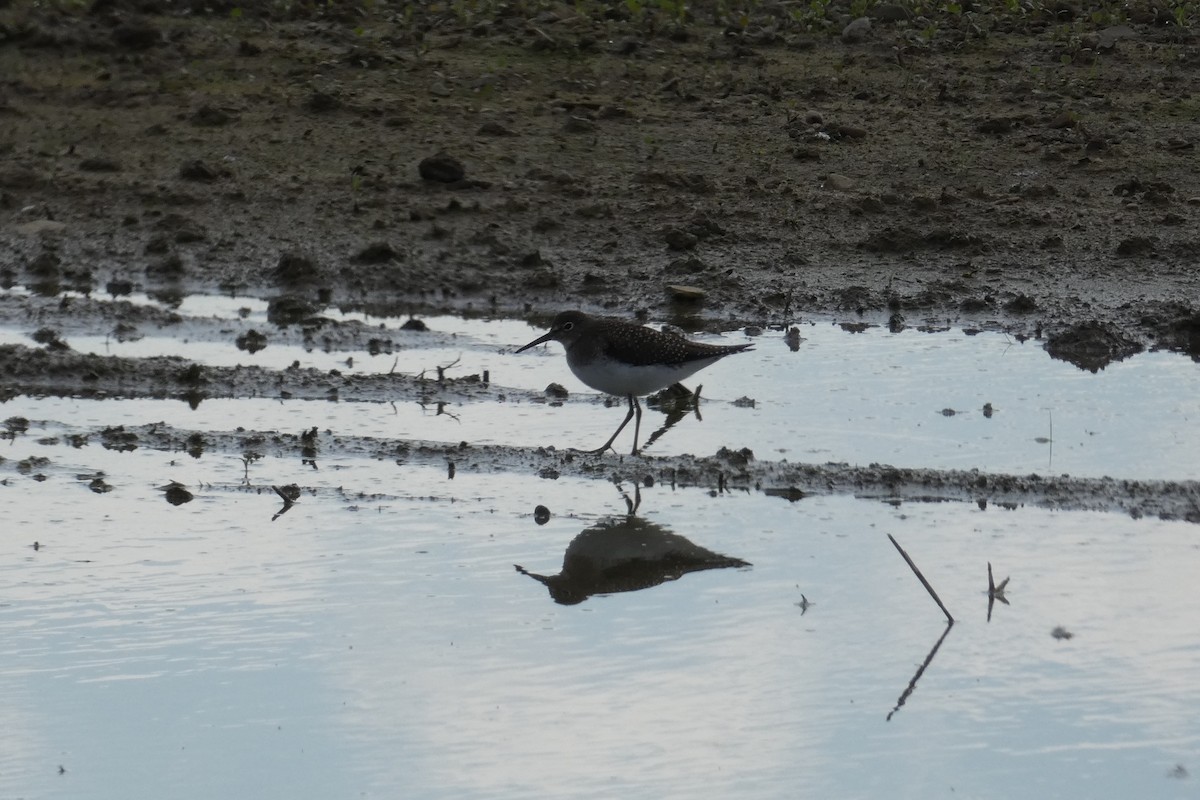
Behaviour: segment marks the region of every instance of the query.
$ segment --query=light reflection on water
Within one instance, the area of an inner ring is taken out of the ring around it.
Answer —
[[[1030,472],[1127,478],[1200,479],[1200,369],[1190,360],[1171,353],[1144,353],[1094,375],[1048,357],[1036,342],[1017,343],[1000,334],[889,332],[879,329],[851,335],[830,324],[801,326],[804,342],[792,353],[778,332],[758,338],[756,351],[721,361],[696,376],[703,385],[702,421],[688,415],[646,451],[654,454],[713,453],[722,447],[749,448],[761,459],[966,469],[1025,474]],[[439,415],[437,405],[206,399],[194,413],[179,401],[86,401],[17,397],[0,407],[0,412],[38,419],[88,420],[107,425],[165,422],[184,428],[210,426],[299,431],[315,425],[339,433],[525,446],[592,447],[605,440],[624,415],[623,407],[604,408],[574,399],[559,406],[508,398],[498,403],[451,403]],[[285,366],[298,359],[303,366],[354,373],[434,373],[434,367],[460,360],[449,376],[489,373],[495,385],[539,391],[553,381],[582,392],[556,344],[517,356],[510,350],[537,334],[523,323],[430,318],[433,329],[457,334],[451,347],[416,333],[413,346],[391,355],[354,354],[355,366],[346,366],[347,354],[274,347],[251,356],[227,344],[148,339],[122,345],[84,337],[69,339],[75,349],[138,355],[182,352],[205,363]],[[660,412],[652,411],[644,419],[643,442],[664,420]],[[730,402],[745,395],[755,407],[736,407]],[[616,445],[629,447],[629,432]]]
[[[1193,781],[1167,777],[1177,764],[1199,770],[1200,630],[1192,602],[1200,552],[1195,525],[1088,513],[982,510],[968,504],[888,505],[845,497],[813,497],[793,504],[755,494],[711,497],[697,490],[644,489],[640,518],[699,546],[754,565],[692,573],[649,589],[596,596],[566,607],[512,565],[551,575],[581,532],[625,515],[626,505],[612,484],[465,474],[348,460],[312,472],[273,458],[257,463],[250,475],[275,484],[302,473],[313,492],[273,523],[274,493],[191,484],[197,500],[172,508],[155,488],[174,472],[163,454],[45,447],[24,437],[6,446],[5,457],[37,453],[87,469],[103,465],[115,490],[92,495],[65,470],[40,483],[7,470],[0,491],[6,521],[0,570],[0,695],[0,796],[215,796],[614,797],[926,797],[932,795],[1057,797],[1185,797]],[[898,537],[959,619],[911,697],[890,722],[884,720],[944,627],[940,614],[885,538]],[[211,481],[236,486],[242,463],[233,457],[207,455],[189,468]],[[986,623],[986,561],[1011,580],[1008,605]],[[544,527],[531,519],[538,502],[555,512]],[[1070,641],[1050,638],[1055,625],[1075,633]]]

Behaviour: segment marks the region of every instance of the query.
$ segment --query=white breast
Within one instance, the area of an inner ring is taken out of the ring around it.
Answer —
[[[691,376],[701,369],[715,362],[719,357],[691,361],[678,365],[629,366],[604,358],[599,358],[589,363],[578,363],[568,355],[568,364],[573,373],[585,384],[594,389],[611,395],[622,396],[632,395],[641,396],[656,392]]]

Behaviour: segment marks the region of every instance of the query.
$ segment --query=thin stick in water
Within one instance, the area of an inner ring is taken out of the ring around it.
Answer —
[[[887,534],[889,539],[910,567],[914,573],[944,613],[949,623],[954,624],[954,619],[936,592],[904,549],[899,544],[891,534]]]

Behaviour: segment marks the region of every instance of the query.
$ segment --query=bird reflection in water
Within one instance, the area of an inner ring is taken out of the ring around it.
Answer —
[[[564,556],[560,574],[547,576],[534,573],[519,565],[514,565],[517,571],[542,583],[556,603],[567,605],[579,604],[591,596],[641,590],[677,579],[690,572],[751,566],[749,562],[710,551],[660,525],[635,516],[640,497],[638,492],[636,504],[626,498],[630,509],[627,515],[604,518],[584,530],[569,543]]]

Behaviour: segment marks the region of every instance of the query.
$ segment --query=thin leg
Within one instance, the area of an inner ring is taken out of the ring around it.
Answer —
[[[628,398],[629,402],[629,410],[626,417],[614,433],[605,444],[598,448],[586,452],[601,453],[611,448],[612,444],[635,414],[635,398],[631,394]],[[640,404],[637,407],[638,424],[640,425]],[[635,455],[636,453],[636,437],[635,439]]]
[[[642,408],[637,398],[631,395],[629,398],[636,411],[635,428],[635,435],[631,455],[635,456],[639,454],[638,443],[640,428],[640,423],[642,415]]]

